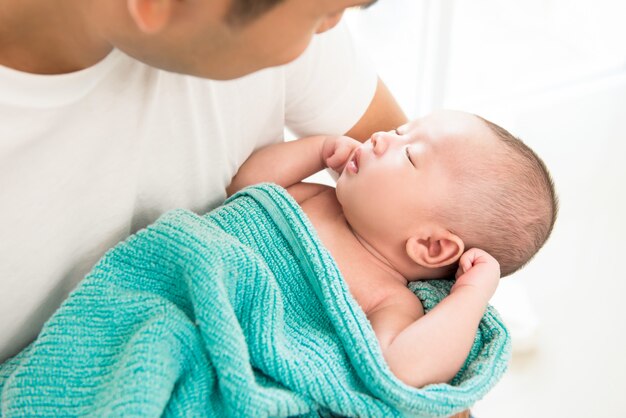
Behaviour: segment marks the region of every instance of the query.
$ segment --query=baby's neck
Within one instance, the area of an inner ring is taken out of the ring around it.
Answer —
[[[390,279],[405,286],[407,285],[409,280],[394,266],[392,262],[377,250],[374,246],[369,243],[351,227],[351,226],[346,219],[345,222],[349,230],[364,250],[369,260],[378,265],[383,271],[387,272]]]
[[[413,262],[408,260],[403,263],[400,259],[393,260],[386,256],[363,237],[355,230],[351,226],[344,216],[344,220],[350,232],[365,251],[366,257],[383,269],[394,282],[400,283],[406,286],[408,282],[422,280],[428,280],[446,278],[449,274],[445,268],[433,269],[426,268]]]

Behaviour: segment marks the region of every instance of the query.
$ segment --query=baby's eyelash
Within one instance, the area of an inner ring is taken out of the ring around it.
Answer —
[[[405,153],[407,157],[413,166],[415,166],[411,158],[409,150],[409,146],[405,147]]]

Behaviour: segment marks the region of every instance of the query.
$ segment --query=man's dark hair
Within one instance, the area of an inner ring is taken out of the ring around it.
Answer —
[[[258,17],[285,0],[233,0],[226,16],[226,21],[233,26],[242,26]]]
[[[243,26],[284,1],[285,0],[233,0],[226,16],[226,21],[233,26]],[[358,7],[361,9],[365,9],[375,4],[378,0],[372,0],[365,4]]]

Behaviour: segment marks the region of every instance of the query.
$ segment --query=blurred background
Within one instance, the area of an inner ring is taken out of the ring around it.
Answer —
[[[411,119],[441,107],[475,112],[505,127],[532,147],[544,160],[553,174],[561,204],[560,214],[551,239],[527,268],[503,281],[493,301],[512,331],[514,355],[508,372],[496,388],[471,410],[477,418],[558,417],[626,417],[623,395],[626,390],[626,269],[622,263],[626,256],[626,105],[626,2],[620,0],[468,0],[381,0],[367,10],[351,10],[346,18],[355,36],[367,49],[379,73]]]

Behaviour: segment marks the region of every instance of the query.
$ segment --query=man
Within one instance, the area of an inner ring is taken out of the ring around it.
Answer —
[[[42,325],[106,249],[156,219],[162,213],[178,206],[205,213],[225,198],[225,189],[238,167],[254,149],[281,139],[285,125],[301,136],[316,134],[345,134],[364,140],[374,131],[391,129],[407,121],[395,101],[354,47],[342,25],[317,39],[306,49],[315,34],[325,32],[337,25],[345,8],[373,3],[361,0],[115,0],[5,0],[0,3],[0,240],[0,362],[15,354],[35,338]]]

